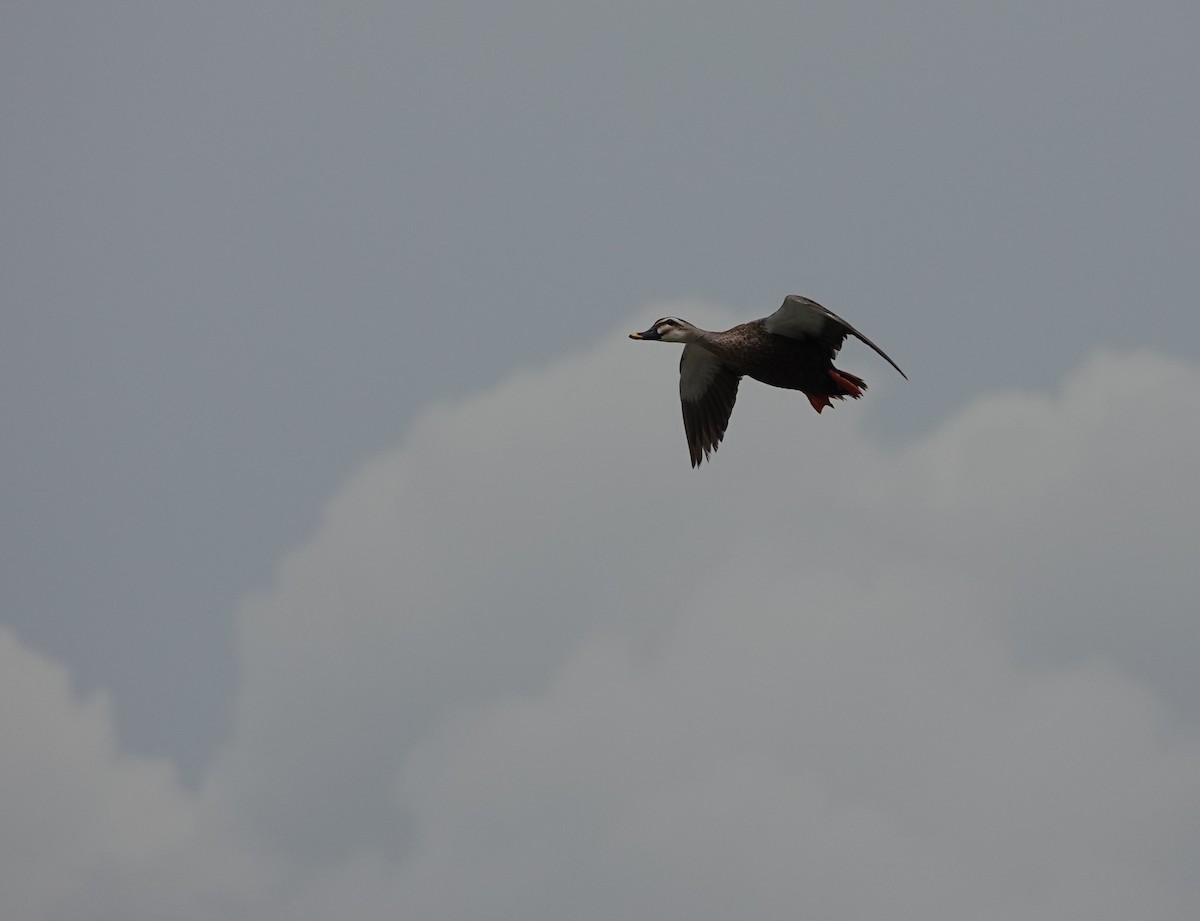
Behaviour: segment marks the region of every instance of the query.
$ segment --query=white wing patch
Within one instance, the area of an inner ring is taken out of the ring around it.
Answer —
[[[721,367],[720,361],[714,354],[698,345],[692,343],[685,346],[681,357],[679,386],[681,399],[691,402],[696,402],[702,399]]]
[[[764,326],[769,333],[795,338],[819,337],[829,318],[828,312],[816,302],[797,296],[789,296],[777,311],[764,319]]]

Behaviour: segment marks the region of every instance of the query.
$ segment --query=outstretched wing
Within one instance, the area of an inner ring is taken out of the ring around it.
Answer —
[[[692,466],[696,467],[716,449],[723,438],[735,403],[740,376],[724,366],[712,352],[694,343],[689,343],[683,350],[680,363],[680,393],[685,430]]]
[[[818,303],[802,296],[789,295],[777,311],[764,319],[764,326],[768,332],[796,339],[815,339],[830,349],[830,358],[836,356],[847,335],[853,335],[875,351],[906,379],[906,375],[887,354],[868,338],[844,320]]]

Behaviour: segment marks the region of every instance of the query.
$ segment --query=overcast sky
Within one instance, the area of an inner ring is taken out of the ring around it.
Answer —
[[[0,10],[0,503],[0,909],[26,919],[590,918],[1189,919],[1200,902],[1200,568],[1200,118],[1200,8],[1191,2],[656,3],[40,2]],[[717,328],[770,313],[789,292],[813,296],[866,332],[910,374],[907,383],[862,344],[848,343],[838,363],[871,383],[866,398],[817,417],[801,395],[744,384],[726,442],[709,466],[690,470],[676,396],[678,348],[625,338],[668,312]]]

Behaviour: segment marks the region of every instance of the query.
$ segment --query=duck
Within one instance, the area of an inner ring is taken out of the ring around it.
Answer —
[[[647,331],[630,333],[631,340],[683,343],[679,386],[685,432],[693,469],[711,457],[725,437],[741,379],[745,376],[771,386],[804,392],[816,413],[847,397],[859,399],[868,386],[859,376],[834,368],[833,361],[847,337],[852,335],[871,348],[907,380],[907,376],[883,350],[846,321],[811,298],[790,294],[773,314],[723,331],[707,331],[675,316],[661,317]]]

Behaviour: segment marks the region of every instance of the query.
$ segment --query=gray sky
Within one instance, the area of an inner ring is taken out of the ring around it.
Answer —
[[[0,11],[2,543],[0,547],[0,898],[21,918],[794,918],[1190,918],[1200,897],[1200,682],[1196,682],[1200,455],[1200,135],[1195,4],[1034,3],[604,4],[71,4],[46,0]],[[910,373],[907,384],[862,345],[848,344],[839,363],[873,385],[866,399],[817,418],[802,397],[747,383],[715,463],[689,471],[676,395],[677,349],[624,338],[666,312],[718,327],[769,313],[788,292],[813,296],[869,334]]]

